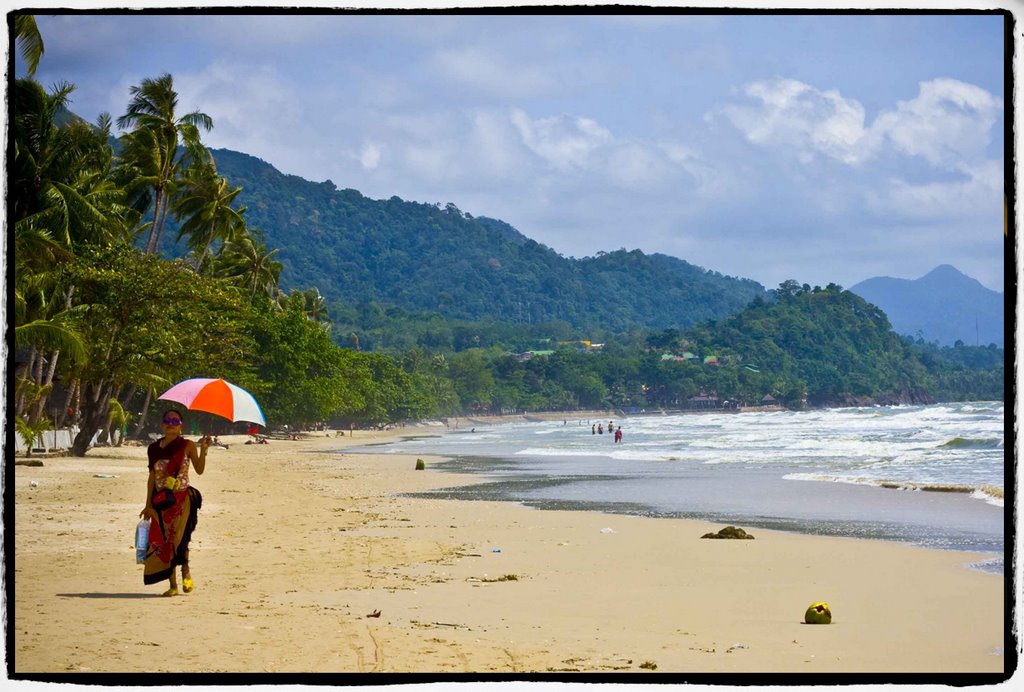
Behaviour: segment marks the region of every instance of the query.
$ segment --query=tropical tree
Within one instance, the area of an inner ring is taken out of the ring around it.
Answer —
[[[178,95],[173,86],[173,78],[169,73],[154,79],[144,79],[141,84],[130,88],[131,100],[125,114],[116,120],[120,129],[134,128],[122,137],[123,151],[123,170],[130,183],[138,209],[148,209],[152,204],[152,221],[146,243],[146,253],[155,253],[168,215],[183,163],[206,161],[206,152],[201,141],[200,128],[209,131],[213,126],[212,118],[198,110],[179,117],[177,113]],[[179,144],[183,145],[184,151],[179,154]]]
[[[31,456],[36,440],[40,439],[42,433],[53,428],[50,421],[44,418],[34,421],[30,421],[20,416],[15,416],[15,424],[17,432],[26,446],[27,452],[27,456]]]
[[[69,376],[81,379],[79,432],[73,443],[72,454],[84,456],[93,436],[108,424],[111,399],[117,399],[128,385],[165,385],[206,371],[236,378],[250,368],[252,347],[245,323],[249,315],[247,303],[239,298],[237,291],[199,276],[185,263],[164,261],[153,255],[144,255],[125,243],[107,248],[88,248],[64,269],[68,282],[76,285],[81,305],[75,316],[75,325],[88,349],[87,361],[69,369]]]
[[[331,321],[325,299],[315,286],[308,289],[297,289],[287,293],[282,293],[279,298],[279,303],[282,309],[286,309],[294,304],[310,319],[321,324],[326,328],[330,327]]]
[[[176,219],[182,222],[179,228],[178,239],[187,238],[189,247],[194,257],[197,271],[203,271],[212,245],[218,241],[223,242],[242,237],[245,233],[244,207],[238,210],[231,206],[243,188],[230,186],[227,180],[219,176],[211,156],[207,161],[198,163],[187,169],[182,176],[177,196],[172,207]]]
[[[373,386],[370,370],[355,357],[359,355],[339,348],[331,343],[329,333],[307,317],[297,303],[290,304],[284,311],[274,309],[269,300],[263,301],[254,308],[255,313],[253,337],[256,347],[252,357],[258,362],[257,376],[260,384],[253,393],[259,396],[267,420],[306,424],[326,420],[335,413],[360,409],[364,404],[363,394]]]
[[[73,305],[74,285],[57,281],[56,270],[73,257],[76,249],[86,243],[102,245],[129,238],[138,216],[124,205],[124,193],[112,180],[112,152],[108,142],[110,119],[102,115],[95,127],[72,116],[67,109],[74,86],[63,82],[48,92],[33,79],[19,79],[14,83],[12,135],[14,151],[8,200],[14,221],[15,274],[14,293],[15,335],[17,345],[27,350],[27,365],[18,377],[31,377],[34,389],[22,387],[16,411],[34,421],[41,417],[46,398],[28,399],[26,394],[52,384],[63,352],[77,362],[85,357],[85,347],[69,318]]]
[[[9,203],[13,213],[16,233],[24,237],[47,238],[70,250],[75,243],[86,241],[101,243],[126,236],[137,217],[124,204],[125,194],[113,181],[112,152],[107,142],[110,125],[109,117],[103,114],[95,126],[73,117],[67,109],[74,86],[66,82],[57,85],[49,92],[32,79],[20,79],[15,82],[13,94],[13,123],[14,160],[11,167]]]
[[[15,36],[21,57],[26,63],[28,75],[34,75],[45,49],[44,43],[33,15],[19,14],[14,16]]]
[[[224,278],[241,289],[250,297],[261,295],[272,298],[277,294],[279,274],[284,266],[274,258],[278,250],[268,250],[263,241],[247,235],[239,239],[224,243],[218,256],[212,273],[214,277]]]
[[[125,437],[125,431],[132,417],[117,399],[111,399],[109,409],[108,434],[108,439],[114,439],[116,431],[116,441],[115,446],[121,446]]]

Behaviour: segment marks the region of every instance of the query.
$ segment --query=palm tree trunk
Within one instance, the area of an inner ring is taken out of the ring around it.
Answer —
[[[23,378],[31,383],[35,383],[35,372],[37,368],[37,361],[41,358],[41,354],[34,346],[30,348],[29,360]],[[28,387],[23,387],[16,403],[15,413],[19,416],[24,415],[26,407],[32,403],[28,398]]]
[[[107,420],[105,436],[107,443],[114,446],[114,433],[117,428],[116,424],[111,420],[110,413],[110,400],[120,400],[121,394],[124,389],[124,384],[111,394],[111,396],[107,405]]]
[[[53,425],[55,430],[63,427],[68,418],[67,412],[71,405],[72,400],[80,384],[79,378],[73,378],[70,382],[68,386],[63,404],[54,417]],[[75,285],[71,283],[68,287],[65,297],[65,310],[70,310],[73,303],[73,296],[75,289]],[[51,370],[48,377],[48,383],[52,382],[54,374],[54,370],[59,353],[59,349],[55,354],[51,366]]]
[[[139,437],[144,427],[154,388],[150,387],[147,390],[142,410],[140,414],[138,422],[132,437]]]
[[[62,408],[58,413],[57,419],[53,422],[56,430],[64,427],[65,423],[67,423],[69,418],[68,411],[71,408],[73,399],[80,385],[80,381],[76,378],[72,379],[66,392]]]
[[[145,254],[150,254],[155,227],[155,223],[150,223],[147,238],[145,250]],[[159,208],[160,202],[160,191],[157,187],[154,208],[154,219]]]
[[[164,200],[159,219],[159,226],[156,231],[156,235],[153,246],[153,254],[156,254],[164,227],[170,206],[170,201],[167,195],[164,195]],[[154,223],[157,220],[155,216]]]
[[[28,362],[17,379],[29,379],[31,376],[31,370],[35,357],[35,348],[31,346]],[[22,388],[21,392],[18,395],[15,405],[15,415],[19,416],[23,413],[27,394],[26,389]]]
[[[97,383],[86,383],[85,390],[84,404],[81,411],[80,429],[73,442],[71,452],[73,456],[84,457],[91,441],[96,432],[102,429],[109,414],[109,403],[112,384],[104,379]]]
[[[156,192],[154,204],[153,221],[150,226],[146,247],[146,254],[155,254],[156,247],[159,239],[157,232],[158,221],[163,203],[163,186],[156,187]]]
[[[53,353],[50,358],[49,366],[44,377],[45,381],[40,383],[45,387],[52,383],[60,353],[60,349],[56,349]],[[44,411],[45,405],[49,397],[45,396],[40,398],[36,403],[35,409],[31,417],[33,420],[37,420],[43,415]]]
[[[212,245],[216,224],[216,218],[211,224],[211,225],[208,237],[202,252],[197,261],[196,268],[196,272],[200,273],[204,261],[209,252],[210,246]]]

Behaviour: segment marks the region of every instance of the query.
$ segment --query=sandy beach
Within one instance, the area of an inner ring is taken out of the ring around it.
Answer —
[[[429,470],[415,471],[416,457],[332,452],[416,432],[408,429],[340,437],[309,434],[299,441],[273,440],[267,445],[244,445],[244,436],[225,438],[231,449],[211,448],[205,473],[192,479],[205,498],[191,550],[195,592],[162,599],[163,585],[144,587],[131,542],[145,494],[146,466],[144,447],[96,448],[84,458],[45,458],[43,467],[14,466],[13,560],[7,555],[15,596],[8,608],[14,676],[86,672],[423,673],[444,677],[467,673],[496,673],[511,676],[564,672],[647,675],[667,673],[1001,673],[1004,669],[1004,578],[963,567],[982,556],[875,541],[807,536],[753,529],[756,540],[703,540],[699,537],[724,525],[582,512],[542,511],[510,504],[402,497],[401,493],[479,481]],[[835,621],[826,627],[801,624],[805,609],[815,601],[828,601]]]

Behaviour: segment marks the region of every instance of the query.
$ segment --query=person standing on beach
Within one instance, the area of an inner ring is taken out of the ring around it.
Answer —
[[[207,451],[211,443],[209,436],[203,436],[199,452],[194,442],[181,436],[183,421],[181,411],[169,408],[162,417],[164,435],[147,448],[149,474],[147,484],[146,504],[139,516],[150,518],[149,546],[144,565],[144,584],[149,585],[168,579],[171,587],[162,596],[174,596],[178,594],[175,568],[181,566],[183,592],[190,593],[194,587],[189,565],[189,545],[202,501],[201,493],[189,483],[190,465],[200,475],[204,472]]]

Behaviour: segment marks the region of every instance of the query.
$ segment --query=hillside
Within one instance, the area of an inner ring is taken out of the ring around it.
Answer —
[[[622,250],[582,259],[566,258],[501,221],[465,214],[450,202],[446,206],[404,201],[397,197],[373,201],[353,189],[338,190],[331,181],[316,183],[277,171],[272,165],[245,154],[222,149],[213,151],[220,174],[244,190],[237,200],[248,208],[247,223],[262,230],[268,246],[279,249],[282,289],[317,287],[328,301],[358,305],[374,302],[413,311],[436,312],[448,318],[471,320],[490,319],[523,325],[561,320],[578,329],[599,328],[620,331],[636,326],[659,328],[688,326],[734,313],[765,291],[754,281],[723,276],[669,256]]]
[[[932,382],[924,366],[904,341],[892,331],[884,313],[861,297],[830,284],[827,288],[808,290],[791,285],[776,292],[777,300],[772,303],[757,301],[745,310],[722,321],[699,326],[687,332],[687,336],[697,348],[714,350],[721,361],[734,367],[738,379],[766,388],[774,382],[773,395],[790,403],[806,398],[814,406],[929,403],[934,399],[929,391]]]
[[[959,341],[968,345],[986,345],[993,343],[1002,348],[1004,344],[1004,295],[988,289],[949,265],[941,265],[919,279],[911,280],[882,277],[872,278],[859,283],[849,289],[882,309],[889,316],[894,332],[949,346]]]
[[[860,297],[835,285],[807,290],[794,283],[781,286],[773,301],[755,299],[747,308],[723,320],[703,323],[685,331],[670,329],[648,335],[644,343],[610,343],[597,352],[582,352],[573,344],[552,344],[553,351],[525,359],[496,349],[472,349],[451,354],[445,361],[461,406],[473,410],[530,410],[575,408],[670,409],[710,408],[777,403],[790,407],[820,406],[924,404],[936,401],[1003,399],[1002,350],[973,347],[942,348],[910,342],[891,331],[886,315]]]

